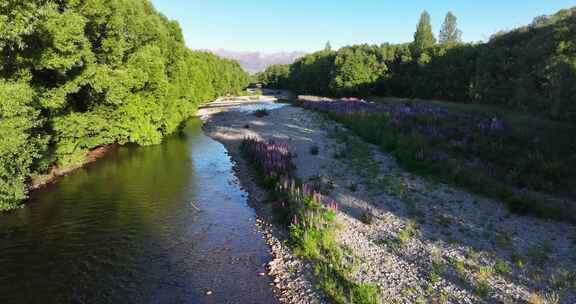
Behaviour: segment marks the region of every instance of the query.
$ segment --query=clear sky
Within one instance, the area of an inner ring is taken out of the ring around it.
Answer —
[[[576,6],[576,0],[377,0],[152,0],[157,9],[171,19],[178,20],[184,32],[188,46],[195,49],[215,49],[220,48],[236,51],[259,51],[263,52],[296,51],[315,51],[323,48],[326,41],[331,41],[333,47],[337,48],[345,45],[361,43],[406,42],[411,41],[420,13],[424,10],[428,10],[432,17],[433,29],[436,35],[447,11],[452,11],[457,15],[464,41],[475,41],[486,40],[494,33],[500,30],[512,29],[530,23],[536,16],[554,13],[560,9]]]

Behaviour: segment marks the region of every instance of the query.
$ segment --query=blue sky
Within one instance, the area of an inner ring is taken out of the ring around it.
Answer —
[[[534,17],[545,14],[551,14],[561,9],[576,6],[576,0],[395,0],[195,0],[152,0],[156,8],[171,19],[178,20],[184,32],[188,46],[195,49],[214,49],[221,48],[237,51],[259,51],[263,52],[296,51],[304,51],[309,52],[321,49],[328,39],[336,49],[345,45],[361,43],[406,42],[411,41],[420,13],[427,9],[432,16],[433,30],[437,34],[446,12],[453,11],[459,19],[459,27],[463,32],[463,40],[468,41],[487,40],[494,32],[513,28],[530,23]]]

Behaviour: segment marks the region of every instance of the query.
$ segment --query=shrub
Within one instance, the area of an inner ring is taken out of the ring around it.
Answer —
[[[497,260],[495,264],[494,269],[496,272],[498,274],[502,276],[508,274],[510,270],[508,265],[505,261],[501,260]]]
[[[417,223],[413,221],[409,221],[405,227],[397,234],[396,238],[399,244],[401,245],[405,245],[409,242],[411,238],[419,235],[420,233]]]

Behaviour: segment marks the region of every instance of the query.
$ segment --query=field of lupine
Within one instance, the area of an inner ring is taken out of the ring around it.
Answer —
[[[288,145],[271,141],[266,142],[253,138],[247,138],[242,142],[241,149],[243,154],[255,167],[261,176],[263,185],[274,195],[274,209],[278,216],[279,220],[289,227],[292,247],[297,256],[314,261],[315,273],[318,278],[320,288],[336,303],[378,303],[379,298],[377,289],[373,286],[355,283],[351,279],[353,271],[350,266],[345,264],[343,250],[335,240],[334,235],[338,229],[335,220],[338,204],[320,194],[319,190],[308,184],[302,183],[294,178],[292,172],[294,167],[291,161],[291,155]]]
[[[308,109],[326,113],[332,118],[349,128],[366,141],[378,145],[384,150],[393,154],[402,166],[417,173],[440,178],[444,181],[459,185],[475,192],[502,199],[513,212],[576,222],[576,215],[572,212],[566,212],[566,208],[575,208],[566,202],[576,197],[576,139],[573,128],[562,126],[534,125],[529,123],[520,124],[504,115],[487,112],[457,110],[431,103],[414,101],[375,103],[354,99],[345,99],[333,101],[301,101],[301,105]]]

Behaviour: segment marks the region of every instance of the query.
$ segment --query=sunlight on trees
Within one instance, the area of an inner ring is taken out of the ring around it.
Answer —
[[[200,103],[209,101],[217,96],[237,93],[247,85],[248,76],[235,61],[221,59],[209,53],[192,51],[186,49],[179,25],[158,13],[148,1],[126,0],[91,0],[33,1],[5,0],[0,5],[0,210],[13,207],[26,196],[26,186],[34,175],[45,173],[52,164],[64,167],[84,163],[87,150],[113,143],[135,143],[143,145],[158,144],[165,135],[175,131],[182,121],[190,117]]]
[[[411,97],[467,102],[487,103],[556,120],[576,122],[576,85],[576,32],[576,8],[561,11],[551,16],[537,18],[531,25],[494,36],[489,42],[482,44],[460,43],[461,32],[457,29],[457,18],[452,13],[448,13],[440,34],[440,44],[436,44],[430,23],[430,16],[424,11],[418,24],[414,42],[407,44],[358,45],[341,48],[337,51],[322,51],[307,55],[289,66],[272,68],[260,74],[260,81],[271,87],[288,88],[300,93],[330,96],[369,95]]]

